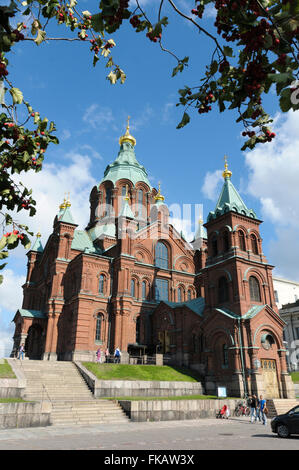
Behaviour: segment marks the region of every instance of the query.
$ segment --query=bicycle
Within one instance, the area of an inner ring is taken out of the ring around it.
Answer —
[[[234,414],[234,415],[238,417],[243,416],[249,416],[250,414],[250,408],[245,404],[240,403],[235,407]]]

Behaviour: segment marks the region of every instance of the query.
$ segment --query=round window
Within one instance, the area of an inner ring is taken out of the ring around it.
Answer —
[[[261,344],[264,349],[267,350],[271,349],[272,346],[275,342],[271,334],[267,333],[263,335],[261,339]]]

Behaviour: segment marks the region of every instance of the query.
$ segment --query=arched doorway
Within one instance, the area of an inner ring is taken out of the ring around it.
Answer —
[[[32,325],[29,329],[25,344],[25,348],[26,356],[30,359],[40,360],[42,358],[43,350],[43,331],[41,326],[39,325]]]

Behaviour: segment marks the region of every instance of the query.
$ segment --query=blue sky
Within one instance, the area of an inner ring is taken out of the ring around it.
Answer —
[[[299,144],[298,131],[299,117],[296,113],[281,115],[272,91],[265,99],[266,108],[275,116],[274,131],[279,135],[273,142],[246,154],[240,151],[243,142],[241,126],[235,123],[236,112],[219,113],[215,105],[212,113],[201,116],[191,111],[191,124],[180,130],[176,129],[184,109],[175,106],[178,101],[178,89],[187,85],[196,87],[213,50],[212,44],[185,21],[172,14],[164,38],[164,46],[174,51],[180,57],[190,56],[189,69],[171,79],[172,70],[176,63],[171,56],[163,52],[142,33],[136,34],[129,24],[112,36],[116,43],[112,56],[128,76],[125,84],[112,86],[106,78],[105,61],[99,61],[96,67],[92,67],[92,56],[88,44],[50,41],[38,47],[30,42],[18,43],[10,57],[9,78],[36,110],[56,123],[60,145],[49,147],[42,173],[26,175],[23,179],[33,190],[38,203],[36,217],[29,222],[34,231],[40,230],[43,236],[42,241],[44,245],[52,227],[52,223],[65,192],[70,192],[73,216],[83,228],[89,217],[89,191],[102,177],[106,166],[116,158],[119,149],[118,138],[124,133],[127,116],[131,115],[131,131],[137,140],[136,157],[147,169],[152,185],[157,187],[160,180],[162,192],[168,204],[203,204],[204,218],[214,207],[221,188],[224,155],[228,155],[229,168],[233,173],[232,180],[249,208],[253,208],[264,222],[261,227],[264,251],[270,263],[276,265],[276,275],[299,281],[298,264],[299,258],[298,241],[298,164]],[[11,321],[17,308],[21,307],[22,295],[21,285],[24,281],[27,259],[21,247],[10,256],[8,265],[4,272],[5,280],[0,290],[0,351],[9,348],[13,331]],[[150,18],[159,2],[145,0],[142,4]],[[83,9],[95,12],[98,1],[79,1]],[[177,3],[183,11],[190,11],[194,3],[181,0]],[[64,27],[55,27],[48,36],[63,37]],[[214,20],[212,16],[204,24],[213,31]]]

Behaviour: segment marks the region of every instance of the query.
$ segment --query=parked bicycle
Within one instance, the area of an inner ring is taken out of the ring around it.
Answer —
[[[250,414],[250,408],[244,403],[238,403],[235,408],[234,412],[234,416],[240,417],[241,416],[249,416]]]

